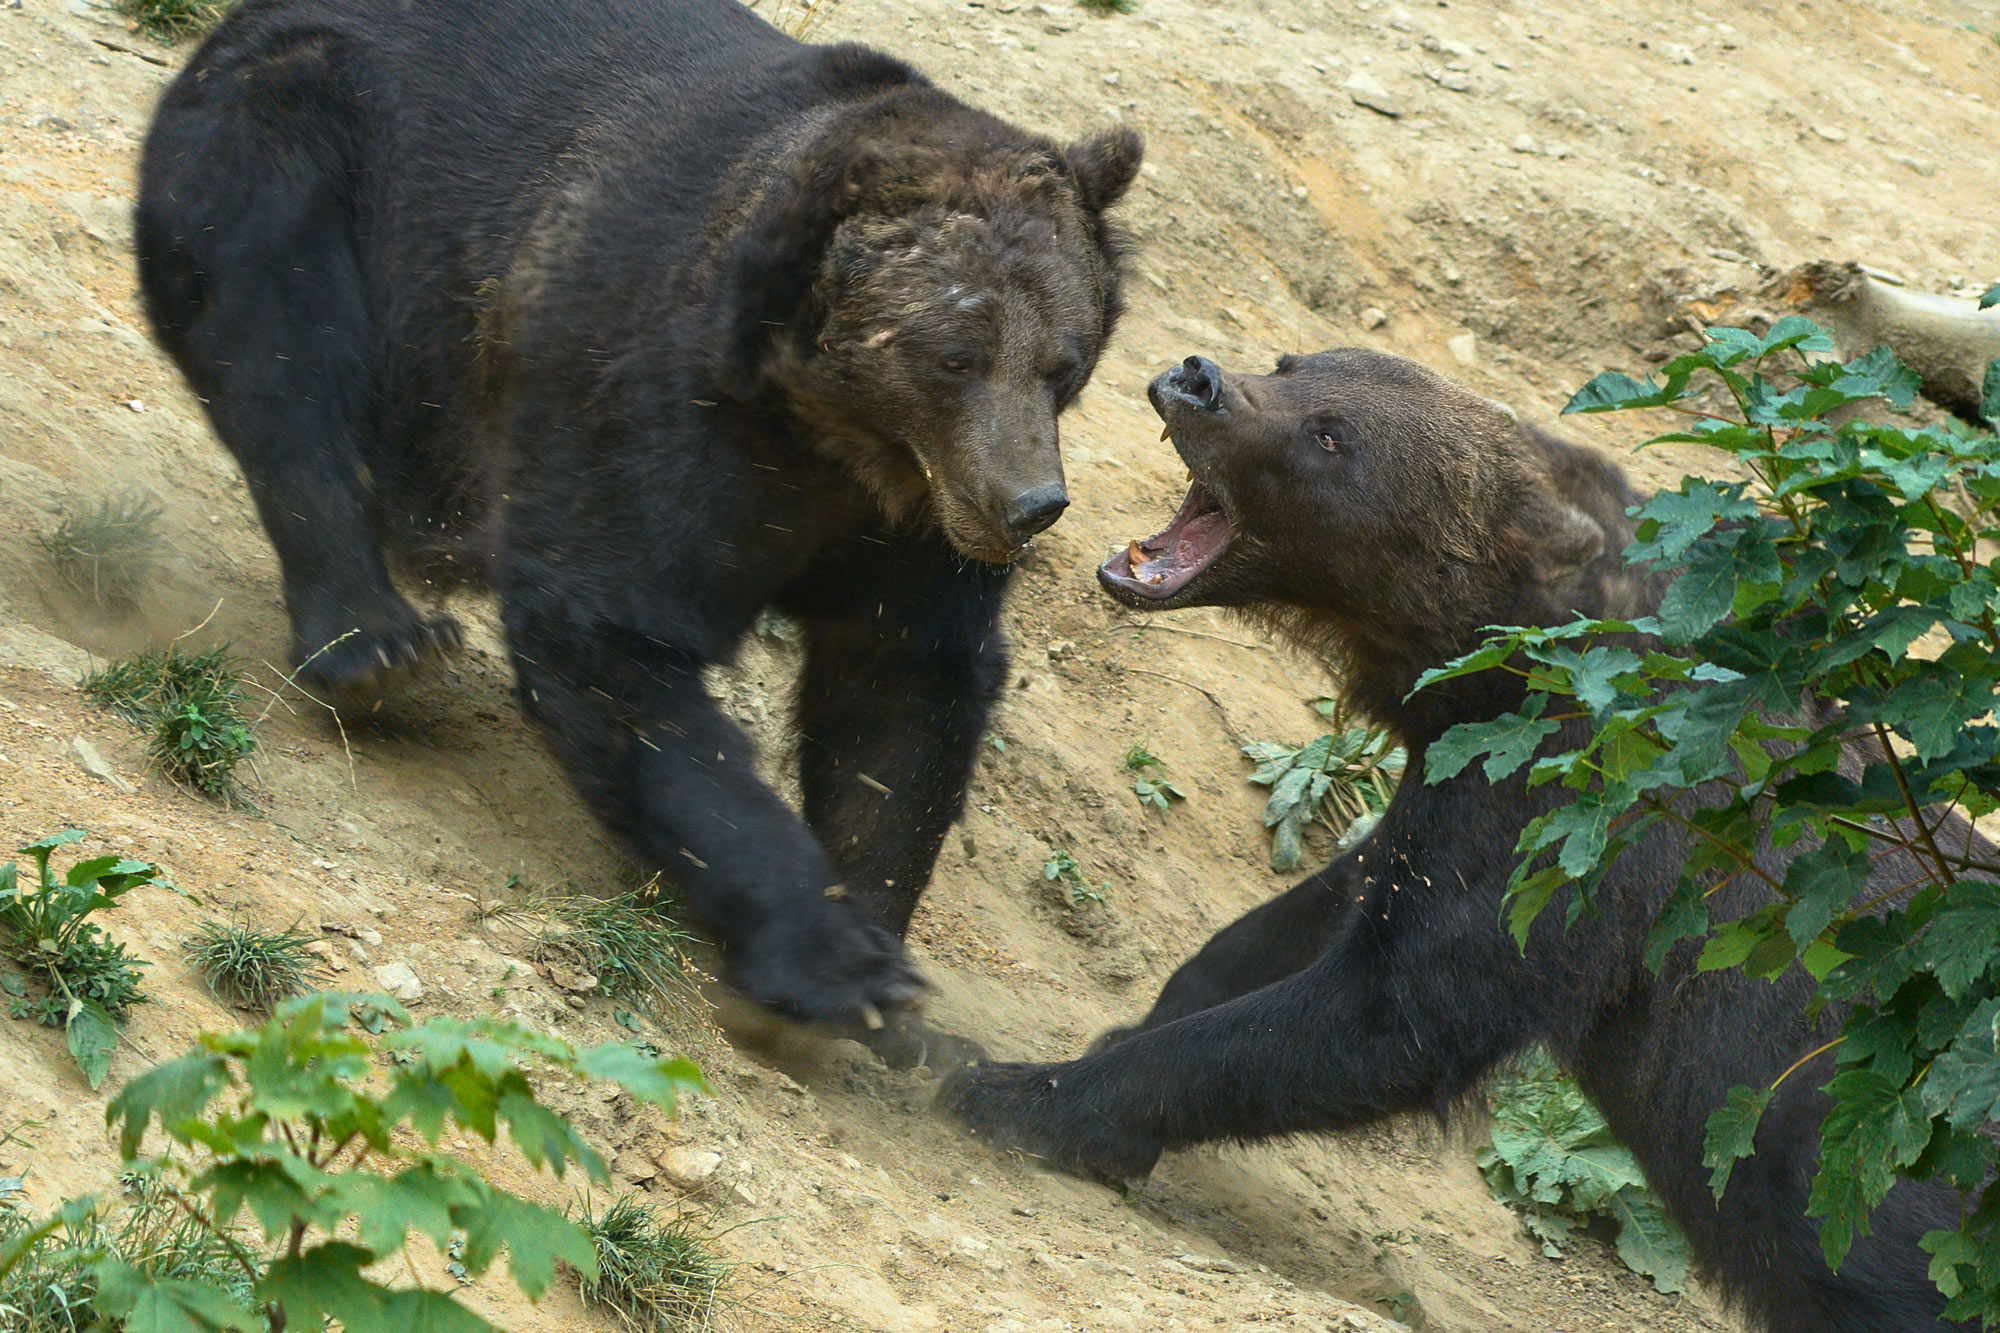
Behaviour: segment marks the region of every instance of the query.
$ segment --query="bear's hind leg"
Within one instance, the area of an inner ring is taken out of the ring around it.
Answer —
[[[137,222],[140,275],[151,320],[242,469],[279,561],[302,686],[349,700],[376,692],[390,672],[459,643],[454,621],[422,616],[394,589],[376,533],[365,442],[374,427],[371,314],[357,237],[350,157],[358,113],[346,96],[347,61],[326,44],[267,53],[211,80],[182,79],[170,91],[146,149]]]

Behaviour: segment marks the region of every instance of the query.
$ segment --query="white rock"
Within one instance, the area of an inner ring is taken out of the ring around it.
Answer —
[[[1477,344],[1475,335],[1469,332],[1448,339],[1446,346],[1455,359],[1462,365],[1470,367],[1478,364]]]
[[[1388,317],[1386,312],[1379,307],[1369,306],[1362,310],[1359,317],[1361,325],[1364,329],[1371,330],[1379,327],[1385,323]]]
[[[1403,103],[1377,79],[1364,71],[1357,71],[1342,86],[1354,103],[1391,117],[1400,117],[1403,112]]]
[[[133,794],[137,789],[118,775],[90,742],[81,736],[71,738],[70,747],[71,754],[78,767],[87,774],[109,784],[122,794]]]
[[[667,1182],[680,1191],[691,1192],[698,1190],[715,1174],[722,1161],[721,1155],[713,1151],[680,1146],[670,1148],[658,1158],[659,1173]]]
[[[1510,146],[1513,152],[1531,154],[1539,152],[1539,144],[1530,134],[1522,133],[1513,140]]]
[[[423,997],[424,987],[413,969],[406,963],[396,962],[378,966],[373,969],[373,976],[378,986],[394,998],[405,1003],[414,1003]]]

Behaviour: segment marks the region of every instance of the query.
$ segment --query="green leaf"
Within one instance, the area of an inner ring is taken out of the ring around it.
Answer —
[[[1784,891],[1794,900],[1786,916],[1786,927],[1792,939],[1802,948],[1821,935],[1836,914],[1845,912],[1868,883],[1870,863],[1865,851],[1852,848],[1843,838],[1829,838],[1818,847],[1795,858],[1786,869]]]
[[[1549,696],[1533,692],[1523,702],[1518,710],[1486,722],[1462,723],[1449,728],[1426,751],[1426,781],[1436,783],[1456,776],[1475,756],[1487,754],[1484,770],[1489,781],[1498,781],[1532,759],[1543,740],[1560,730],[1559,722],[1540,718]]]
[[[1978,1006],[1934,1062],[1921,1090],[1925,1107],[1930,1115],[1943,1115],[1955,1129],[1974,1130],[2000,1117],[2000,1054],[1996,1054],[1996,1029],[2000,1029],[2000,999],[1988,999]]]
[[[65,1027],[67,1045],[78,1066],[93,1089],[100,1087],[109,1071],[111,1057],[117,1046],[118,1034],[116,1021],[100,1002],[90,999],[75,1001]]]
[[[1689,377],[1684,371],[1678,377],[1670,376],[1665,386],[1654,384],[1650,378],[1642,382],[1620,373],[1607,371],[1596,376],[1577,391],[1562,409],[1562,414],[1598,412],[1663,406],[1677,400]]]
[[[91,1265],[98,1284],[95,1303],[103,1314],[119,1319],[121,1333],[218,1333],[230,1329],[238,1333],[266,1333],[267,1321],[240,1306],[217,1286],[208,1282],[166,1278],[143,1272],[123,1262],[106,1257]]]
[[[1882,397],[1899,410],[1907,409],[1914,400],[1922,383],[1917,373],[1901,363],[1889,346],[1882,345],[1846,364],[1831,387],[1853,399]]]
[[[684,1058],[649,1057],[627,1044],[614,1042],[581,1050],[576,1055],[576,1069],[584,1076],[616,1083],[641,1100],[672,1114],[680,1096],[686,1094],[709,1094],[711,1090],[700,1070],[693,1062]]]
[[[1693,542],[1710,532],[1721,521],[1754,518],[1759,512],[1755,503],[1743,497],[1743,483],[1718,484],[1695,478],[1684,478],[1679,491],[1662,492],[1638,508],[1639,538],[1626,549],[1627,559],[1678,562]]]
[[[215,1095],[230,1083],[226,1062],[221,1055],[206,1051],[166,1062],[129,1080],[104,1112],[107,1126],[122,1123],[119,1146],[122,1159],[129,1161],[136,1157],[148,1122],[156,1117],[167,1132],[182,1143],[188,1142],[184,1127],[199,1116]]]
[[[37,1244],[64,1224],[64,1217],[59,1213],[54,1213],[14,1235],[0,1242],[0,1279],[3,1279],[22,1263]]]
[[[1773,1089],[1736,1086],[1729,1091],[1724,1106],[1712,1113],[1708,1120],[1704,1140],[1704,1164],[1712,1168],[1710,1186],[1716,1201],[1721,1200],[1736,1161],[1749,1156],[1754,1152],[1754,1139],[1758,1125],[1774,1094]]]
[[[463,1263],[474,1277],[486,1270],[504,1245],[509,1257],[509,1271],[517,1286],[531,1299],[540,1299],[553,1279],[556,1262],[566,1263],[588,1278],[597,1275],[595,1246],[581,1227],[561,1214],[496,1190],[488,1190],[479,1202],[454,1209],[454,1221],[466,1234]]]
[[[1710,549],[1699,554],[1662,597],[1658,612],[1663,635],[1670,643],[1689,644],[1732,611],[1739,571],[1734,552],[1728,549]]]
[[[1691,879],[1682,882],[1657,916],[1649,933],[1644,954],[1647,967],[1656,974],[1662,970],[1668,953],[1677,942],[1687,939],[1701,939],[1708,934],[1709,922],[1705,895],[1700,884]]]
[[[1837,1076],[1827,1087],[1835,1102],[1823,1125],[1820,1163],[1806,1215],[1821,1218],[1820,1245],[1830,1267],[1837,1270],[1856,1236],[1869,1234],[1868,1215],[1886,1196],[1896,1177],[1896,1168],[1910,1165],[1920,1156],[1931,1135],[1930,1115],[1923,1110],[1918,1092],[1898,1086],[1873,1071],[1851,1069]]]
[[[1990,423],[2000,424],[2000,357],[1988,362],[1982,381],[1982,400],[1979,412],[1981,417]],[[1996,287],[1994,291],[2000,291],[2000,287]]]
[[[2000,304],[2000,282],[1996,282],[1979,298],[1978,307],[1983,310]]]
[[[1629,1268],[1651,1278],[1657,1291],[1667,1294],[1684,1291],[1692,1255],[1687,1242],[1656,1197],[1642,1187],[1626,1187],[1609,1200],[1605,1209],[1618,1221],[1617,1253]]]
[[[1960,1000],[1987,971],[2000,951],[2000,887],[1989,883],[1961,881],[1948,887],[1942,906],[1930,922],[1924,937],[1929,966],[1947,997]]]

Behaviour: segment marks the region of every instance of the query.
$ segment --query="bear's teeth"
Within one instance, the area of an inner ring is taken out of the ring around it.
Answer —
[[[1163,427],[1159,439],[1164,442],[1170,439],[1170,427]]]

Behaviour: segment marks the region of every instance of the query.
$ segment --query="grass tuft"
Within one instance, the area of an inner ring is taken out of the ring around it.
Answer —
[[[1108,16],[1114,14],[1131,14],[1137,10],[1137,0],[1077,0],[1078,6],[1100,16]]]
[[[513,926],[525,935],[525,951],[532,961],[566,968],[572,979],[591,978],[587,989],[600,995],[677,1000],[687,996],[693,984],[683,947],[693,938],[672,915],[654,880],[639,890],[608,898],[583,893],[528,890],[518,897],[480,907],[477,918]],[[510,879],[509,888],[519,888],[518,879]]]
[[[151,575],[160,540],[158,527],[162,512],[158,503],[144,492],[132,491],[101,497],[92,505],[75,511],[64,507],[52,534],[34,539],[49,557],[56,573],[69,587],[98,606],[123,608],[132,605]]]
[[[0,1328],[10,1333],[92,1333],[107,1326],[96,1307],[97,1285],[89,1266],[104,1252],[139,1270],[142,1279],[151,1282],[190,1281],[221,1288],[246,1306],[252,1306],[249,1277],[223,1240],[175,1206],[155,1179],[141,1174],[124,1177],[125,1200],[107,1214],[91,1213],[32,1244],[12,1269],[0,1277]],[[32,1220],[22,1213],[0,1205],[0,1248],[31,1228]]]
[[[641,1333],[696,1333],[711,1327],[720,1292],[734,1268],[711,1252],[707,1235],[683,1219],[624,1197],[596,1216],[579,1218],[595,1249],[599,1270],[596,1279],[579,1279],[579,1290],[586,1303],[611,1309],[625,1326]]]
[[[183,943],[184,955],[203,977],[211,992],[223,1001],[257,1012],[270,1013],[279,1002],[310,989],[317,960],[306,950],[318,937],[293,929],[272,933],[247,924],[206,921]]]
[[[120,714],[151,735],[150,758],[168,777],[214,797],[232,798],[237,794],[234,767],[254,751],[255,740],[241,711],[243,675],[225,647],[190,655],[171,645],[164,651],[142,653],[110,664],[86,678],[80,686],[87,698]]]
[[[173,42],[202,35],[218,24],[233,6],[233,0],[120,0],[118,8],[132,21],[133,26],[162,41]]]

